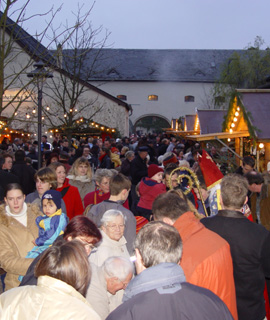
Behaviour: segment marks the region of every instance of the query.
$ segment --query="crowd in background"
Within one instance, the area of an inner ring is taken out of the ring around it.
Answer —
[[[151,134],[142,136],[98,139],[90,137],[86,139],[54,139],[50,144],[46,136],[42,136],[42,166],[38,169],[38,144],[17,138],[11,143],[6,137],[1,143],[0,168],[0,233],[0,266],[3,270],[2,280],[6,293],[1,296],[0,313],[6,316],[22,300],[27,306],[32,300],[30,314],[42,313],[42,306],[50,305],[53,297],[60,302],[49,312],[48,320],[60,311],[77,315],[62,319],[87,319],[88,315],[95,319],[156,319],[162,314],[162,318],[175,319],[183,315],[187,319],[217,319],[217,313],[220,319],[263,320],[269,310],[268,283],[270,276],[270,188],[269,172],[257,173],[253,156],[246,156],[234,174],[226,174],[226,166],[216,164],[220,158],[220,152],[213,146],[206,151],[200,144],[164,134]],[[149,311],[139,309],[149,299]],[[170,308],[169,315],[160,307],[163,303]],[[41,305],[35,300],[40,294],[45,297]],[[24,315],[24,307],[19,307],[18,314]],[[136,273],[131,261],[135,255]],[[87,271],[87,257],[92,272]],[[184,303],[171,303],[178,298]],[[70,258],[70,263],[65,260],[64,255]],[[82,266],[76,266],[82,260]],[[65,293],[60,298],[59,292]],[[208,308],[201,309],[206,304]]]

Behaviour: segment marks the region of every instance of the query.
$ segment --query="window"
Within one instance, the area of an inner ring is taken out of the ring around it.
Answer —
[[[125,95],[117,95],[117,98],[122,100],[125,101],[127,100],[127,96]]]
[[[185,97],[185,102],[194,102],[195,101],[195,97],[190,95],[186,96]]]
[[[156,95],[149,95],[148,98],[149,101],[158,101],[158,96]]]

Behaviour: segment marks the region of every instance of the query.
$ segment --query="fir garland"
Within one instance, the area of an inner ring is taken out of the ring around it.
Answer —
[[[239,92],[234,92],[231,97],[228,111],[225,119],[222,126],[223,131],[227,131],[226,130],[229,126],[229,124],[233,121],[234,115],[233,110],[234,112],[235,104],[235,99],[236,97],[236,102],[239,107],[245,121],[247,125],[250,137],[254,142],[255,145],[257,143],[255,142],[257,138],[256,134],[256,130],[258,132],[261,130],[251,124],[252,119],[253,121],[252,114],[248,111],[246,111],[241,99],[241,93]]]

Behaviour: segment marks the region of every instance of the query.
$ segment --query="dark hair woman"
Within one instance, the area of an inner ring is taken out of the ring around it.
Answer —
[[[21,319],[37,318],[52,319],[56,318],[67,319],[84,319],[101,320],[90,304],[85,300],[86,291],[91,279],[91,271],[86,253],[81,243],[77,241],[59,242],[47,249],[41,256],[41,258],[36,267],[35,273],[38,278],[38,282],[36,286],[28,286],[16,288],[1,295],[0,300],[0,313],[3,319],[9,319],[11,314],[16,314],[16,318]]]
[[[38,235],[38,228],[35,222],[37,216],[41,215],[38,206],[31,204],[25,204],[25,197],[22,188],[19,184],[13,183],[15,184],[8,184],[5,193],[5,206],[4,204],[0,206],[0,254],[1,267],[6,271],[5,284],[5,291],[19,285],[18,275],[25,275],[25,274],[33,259],[28,259],[24,257],[28,254],[26,253],[34,247],[34,242]]]

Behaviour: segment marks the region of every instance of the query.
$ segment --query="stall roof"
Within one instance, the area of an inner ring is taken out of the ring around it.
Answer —
[[[231,133],[227,132],[221,132],[206,134],[195,135],[191,135],[187,138],[191,140],[202,141],[212,140],[219,139],[225,139],[230,138],[232,139],[241,137],[245,137],[249,136],[249,132],[247,131],[238,131],[240,132],[235,132]]]
[[[270,126],[268,121],[270,114],[270,90],[261,90],[255,89],[253,90],[237,90],[240,94],[240,98],[243,105],[247,113],[250,122],[255,129],[257,139],[259,140],[266,139],[270,139]]]
[[[222,130],[222,124],[227,113],[227,110],[209,110],[211,109],[205,110],[197,110],[198,119],[199,119],[200,128],[200,132],[201,134],[205,134],[219,132]]]

